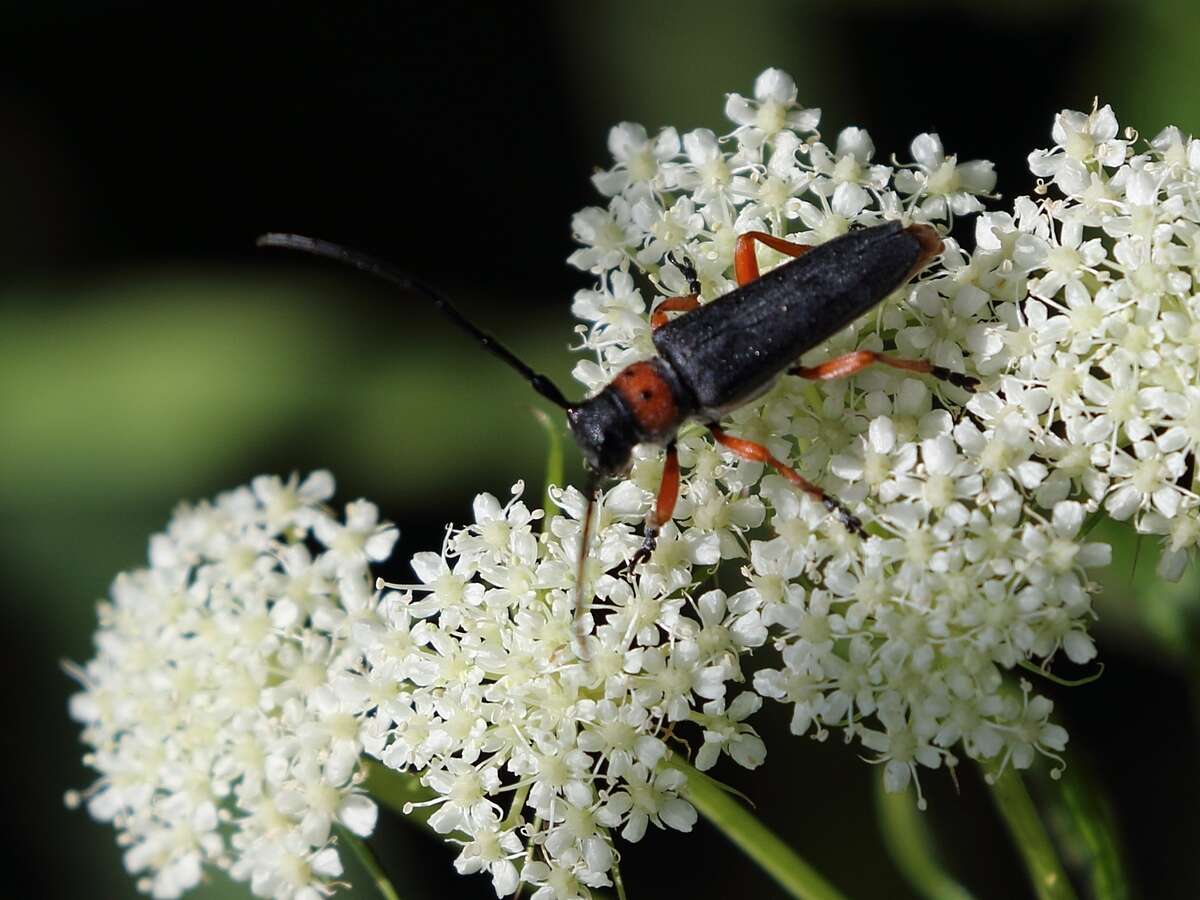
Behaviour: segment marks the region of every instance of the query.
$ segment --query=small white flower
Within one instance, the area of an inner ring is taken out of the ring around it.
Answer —
[[[940,219],[979,211],[983,208],[977,196],[989,194],[995,187],[996,178],[991,161],[977,160],[959,164],[955,156],[946,157],[940,137],[936,134],[926,133],[915,138],[910,149],[916,164],[911,168],[901,168],[896,175],[896,187],[903,193],[911,195],[921,193],[927,195],[921,206],[922,214],[931,219]]]
[[[754,88],[754,101],[735,93],[729,94],[725,106],[725,115],[739,126],[735,133],[743,147],[756,149],[784,129],[793,129],[800,132],[813,132],[819,123],[820,109],[804,109],[797,101],[797,88],[791,77],[778,69],[767,69],[757,77]]]
[[[359,500],[346,506],[345,523],[340,523],[335,519],[325,516],[316,519],[313,526],[315,535],[328,549],[322,560],[336,571],[340,577],[363,570],[369,562],[380,562],[388,557],[400,533],[390,522],[379,522],[377,506],[367,501]]]
[[[1116,140],[1118,123],[1111,107],[1106,105],[1087,114],[1071,110],[1064,110],[1056,116],[1052,131],[1055,147],[1049,150],[1037,150],[1029,155],[1029,168],[1036,175],[1053,177],[1060,184],[1069,177],[1069,170],[1076,170],[1094,162],[1110,168],[1122,165],[1126,154],[1126,141]]]
[[[652,140],[642,125],[625,122],[611,128],[608,139],[608,147],[616,165],[610,170],[593,176],[593,183],[602,195],[612,196],[641,187],[660,187],[663,179],[663,165],[671,160],[680,152],[680,138],[673,128],[665,128]]]

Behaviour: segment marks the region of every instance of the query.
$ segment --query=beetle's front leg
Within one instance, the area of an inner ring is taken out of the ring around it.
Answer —
[[[652,330],[656,330],[668,322],[667,313],[678,311],[687,312],[698,308],[700,304],[697,295],[693,294],[685,296],[669,297],[663,300],[654,310],[651,315],[650,320]]]
[[[765,446],[752,441],[727,435],[718,425],[710,424],[709,429],[716,441],[740,457],[749,461],[765,463],[773,468],[795,486],[823,504],[830,512],[834,513],[848,530],[860,536],[866,536],[861,521],[855,516],[839,501],[827,493],[817,485],[800,476],[797,472],[774,456]]]
[[[680,478],[678,455],[676,445],[673,440],[667,447],[662,478],[655,506],[646,519],[643,544],[631,559],[626,569],[631,575],[639,564],[649,558],[655,548],[658,533],[662,526],[672,518],[679,492]]]
[[[969,391],[975,391],[979,385],[979,379],[934,364],[926,360],[909,360],[871,351],[860,350],[844,354],[812,367],[794,367],[788,370],[789,374],[812,380],[831,380],[850,376],[876,363],[902,370],[929,375]]]
[[[685,296],[667,297],[654,310],[651,315],[650,320],[652,330],[656,330],[668,322],[667,313],[676,311],[683,312],[692,311],[700,306],[699,299],[700,285],[695,267],[689,261],[677,259],[673,251],[667,255],[668,260],[678,267],[688,282],[691,293]]]
[[[743,286],[760,277],[755,248],[755,243],[761,243],[790,257],[798,257],[812,249],[811,245],[799,244],[763,232],[751,231],[738,236],[735,247],[735,274],[738,285]],[[668,322],[666,313],[674,311],[690,311],[699,307],[700,284],[697,271],[691,262],[677,258],[672,250],[667,259],[678,267],[689,283],[690,294],[686,296],[670,297],[662,301],[651,315],[651,326],[654,331]]]
[[[764,232],[752,231],[739,235],[736,240],[734,260],[736,281],[740,287],[758,279],[760,275],[756,254],[755,242],[761,243],[783,254],[795,258],[800,256],[812,249],[812,245],[794,243],[783,238],[777,237]]]

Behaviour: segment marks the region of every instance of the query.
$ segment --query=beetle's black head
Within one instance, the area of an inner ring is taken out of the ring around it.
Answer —
[[[569,425],[588,467],[600,475],[607,477],[619,476],[627,471],[632,462],[632,449],[640,440],[633,415],[621,401],[612,387],[608,386],[594,397],[569,408],[567,412]]]

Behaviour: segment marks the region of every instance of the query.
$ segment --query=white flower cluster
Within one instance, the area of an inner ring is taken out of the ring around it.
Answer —
[[[637,842],[650,824],[688,832],[696,819],[673,749],[707,770],[725,753],[747,769],[763,763],[766,749],[748,720],[766,697],[792,706],[792,731],[822,739],[836,729],[883,765],[891,790],[964,754],[994,767],[1029,767],[1039,753],[1058,760],[1068,734],[1050,721],[1051,703],[1010,670],[1048,665],[1059,649],[1075,664],[1093,660],[1090,569],[1108,563],[1109,547],[1085,541],[1090,518],[1102,511],[1168,538],[1163,571],[1175,575],[1200,536],[1195,457],[1200,438],[1200,253],[1200,144],[1168,128],[1135,156],[1107,108],[1058,116],[1054,148],[1031,155],[1031,167],[1060,193],[978,217],[973,252],[946,236],[944,256],[916,281],[804,357],[807,367],[860,348],[925,361],[981,380],[979,392],[880,366],[847,379],[814,382],[790,375],[721,424],[733,434],[761,443],[844,503],[866,526],[860,535],[763,465],[731,458],[696,424],[680,432],[681,496],[649,559],[628,571],[663,472],[662,453],[639,447],[630,477],[599,497],[582,586],[576,584],[585,499],[573,489],[555,495],[564,513],[548,521],[519,498],[477,497],[474,524],[449,531],[441,551],[413,557],[416,585],[373,585],[368,564],[388,557],[398,534],[365,500],[348,506],[344,523],[326,509],[333,478],[267,479],[177,513],[165,533],[151,539],[150,568],[120,575],[101,610],[96,659],[73,672],[85,688],[70,703],[100,778],[85,794],[92,815],[115,824],[140,890],[169,899],[197,884],[206,865],[224,869],[265,898],[312,900],[332,892],[341,867],[330,829],[370,834],[377,808],[360,790],[364,752],[432,789],[430,825],[459,847],[458,870],[488,873],[501,897],[529,884],[535,900],[582,898],[614,882],[614,836]],[[606,203],[576,215],[574,264],[599,280],[574,298],[584,347],[596,354],[575,372],[592,391],[654,350],[648,316],[655,298],[687,294],[693,268],[705,302],[732,290],[736,236],[754,230],[808,245],[890,219],[932,223],[946,233],[955,216],[978,212],[995,182],[990,163],[947,156],[937,135],[918,135],[908,164],[878,162],[868,133],[847,127],[830,146],[816,132],[820,111],[803,107],[787,74],[764,71],[751,98],[728,97],[729,135],[618,125],[609,136],[615,165],[593,178]],[[764,270],[788,258],[760,247]]]
[[[1200,544],[1200,475],[1195,464],[1200,435],[1200,141],[1185,138],[1176,127],[1165,128],[1138,154],[1134,134],[1119,137],[1118,122],[1109,106],[1086,113],[1067,110],[1055,117],[1052,148],[1030,154],[1030,169],[1050,182],[1042,188],[1048,199],[1018,205],[1018,223],[1031,265],[1028,300],[998,310],[1008,326],[1004,336],[1012,366],[1003,394],[1021,397],[1020,407],[1037,421],[1040,453],[1055,460],[1063,495],[1070,480],[1116,519],[1134,521],[1139,530],[1167,536],[1159,573],[1178,579],[1190,553]]]
[[[505,506],[487,493],[475,499],[475,524],[449,533],[441,553],[419,553],[411,562],[421,584],[400,587],[385,596],[386,621],[361,635],[373,683],[406,686],[378,707],[367,749],[392,768],[417,772],[436,793],[430,825],[462,848],[455,865],[462,872],[488,872],[500,897],[514,892],[522,880],[534,886],[536,899],[590,897],[589,888],[612,884],[613,835],[637,842],[650,824],[689,832],[698,814],[681,795],[686,777],[668,765],[668,747],[692,731],[702,742],[696,763],[706,769],[723,752],[751,769],[762,761],[766,749],[744,719],[762,703],[755,693],[737,690],[742,652],[765,641],[766,633],[749,597],[731,601],[719,589],[682,597],[680,588],[691,583],[691,572],[646,572],[631,581],[606,573],[630,557],[640,543],[631,524],[640,514],[621,507],[638,490],[619,485],[600,502],[598,537],[590,555],[585,596],[594,598],[576,623],[574,586],[584,498],[573,489],[559,496],[569,515],[554,517],[540,533],[534,530],[543,513],[526,508],[517,485]]]
[[[1044,458],[1019,392],[986,390],[972,397],[958,388],[878,367],[847,381],[810,382],[786,375],[764,398],[734,412],[722,427],[761,443],[850,506],[871,532],[865,541],[845,531],[820,507],[757,464],[734,461],[713,445],[699,426],[681,433],[680,454],[685,474],[675,518],[645,570],[693,592],[707,573],[690,566],[744,558],[748,588],[729,598],[738,608],[757,609],[782,655],[782,666],[757,671],[753,683],[759,694],[794,704],[793,731],[821,736],[838,727],[886,761],[889,787],[902,787],[918,765],[939,766],[959,745],[968,756],[1028,767],[1036,750],[1052,755],[1066,743],[1065,731],[1048,723],[1049,700],[1005,689],[1002,672],[1035,659],[1044,663],[1061,647],[1077,663],[1096,653],[1086,630],[1091,611],[1086,568],[1107,562],[1108,548],[1082,540],[1085,511]],[[911,165],[883,165],[867,132],[847,127],[830,147],[814,133],[820,113],[800,105],[792,79],[775,69],[759,76],[753,100],[732,94],[725,110],[737,127],[724,139],[702,129],[680,136],[670,128],[651,138],[639,125],[621,124],[609,136],[616,165],[594,179],[609,203],[579,212],[573,230],[583,246],[570,261],[600,276],[597,286],[575,297],[585,345],[597,358],[577,365],[576,377],[594,391],[622,366],[653,354],[646,296],[688,294],[679,260],[697,269],[703,302],[731,290],[736,235],[757,229],[802,244],[819,244],[851,229],[897,218],[945,225],[955,216],[983,209],[978,199],[995,185],[990,162],[960,162],[930,133],[913,140]],[[947,238],[944,259],[917,282],[805,357],[804,366],[856,349],[892,352],[995,381],[1012,357],[999,311],[1021,310],[1029,271],[1037,263],[1036,242],[1010,214],[981,216],[974,255]],[[631,480],[643,490],[639,510],[649,509],[661,468],[660,453],[639,454]],[[787,259],[771,249],[758,251],[764,270]],[[1059,440],[1055,460],[1072,452]]]
[[[376,821],[376,805],[357,788],[364,701],[352,675],[362,656],[349,640],[355,629],[376,619],[368,563],[388,557],[398,534],[365,500],[348,505],[343,523],[324,508],[334,489],[333,477],[322,470],[302,481],[263,477],[210,503],[179,507],[165,532],[150,539],[150,567],[123,573],[113,583],[110,600],[100,605],[95,659],[72,672],[85,688],[71,699],[70,714],[84,725],[85,761],[101,775],[86,793],[67,796],[70,803],[86,800],[91,815],[117,828],[127,870],[138,877],[138,889],[157,898],[176,898],[199,882],[205,865],[224,869],[235,879],[249,881],[255,895],[280,900],[313,900],[328,893],[343,869],[330,835],[335,822],[357,835],[369,835]]]

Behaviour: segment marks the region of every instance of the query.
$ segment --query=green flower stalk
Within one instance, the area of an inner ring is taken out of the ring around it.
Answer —
[[[1007,828],[1025,863],[1033,889],[1039,900],[1074,900],[1076,895],[1032,800],[1018,772],[1007,769],[996,775],[988,775],[987,780],[991,788],[993,800]]]
[[[735,795],[708,776],[677,758],[670,764],[687,776],[684,794],[696,807],[700,814],[773,878],[780,887],[797,900],[843,900],[843,896],[789,846],[759,821]]]

